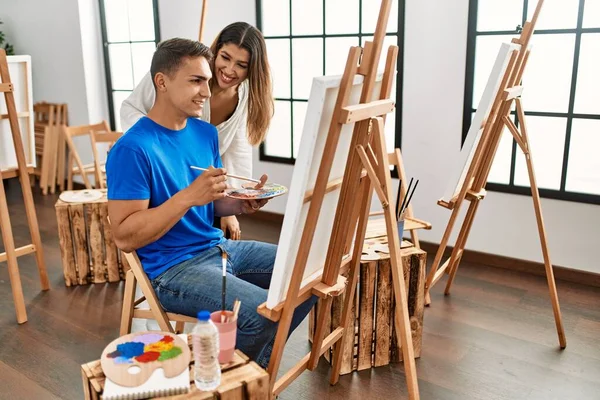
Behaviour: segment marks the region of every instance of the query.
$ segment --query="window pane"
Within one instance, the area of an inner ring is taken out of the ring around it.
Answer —
[[[131,48],[129,43],[123,44],[109,44],[109,53],[111,73],[112,88],[115,90],[133,90],[134,86],[133,83],[133,75],[131,59]],[[149,66],[147,66],[145,71],[149,70]]]
[[[579,57],[578,72],[574,110],[577,113],[581,113],[600,114],[600,99],[599,95],[600,91],[600,59],[597,54],[600,54],[600,34],[596,33],[587,33],[581,35],[581,41]]]
[[[326,18],[326,34],[340,34],[349,33],[358,34],[359,30],[359,0],[326,0],[326,10],[325,14]]]
[[[113,94],[113,105],[115,120],[115,127],[116,131],[121,131],[120,114],[120,110],[122,103],[131,93],[131,91],[114,91]]]
[[[129,8],[129,25],[131,41],[154,41],[155,39],[154,19],[153,0],[128,0]]]
[[[265,36],[286,36],[290,34],[289,19],[289,1],[275,0],[261,0],[262,22],[262,31]]]
[[[303,130],[308,102],[293,102],[293,125],[294,131],[293,156],[295,159],[298,155],[299,148]]]
[[[381,1],[366,0],[362,0],[362,33],[374,34],[380,9]],[[386,32],[397,32],[398,28],[398,21],[399,15],[398,0],[393,0],[387,26]]]
[[[583,27],[586,28],[600,28],[600,0],[586,0],[584,8]]]
[[[512,158],[512,152],[513,138],[510,132],[505,128],[501,137],[501,139],[488,176],[488,182],[503,184],[510,184],[510,173]]]
[[[545,0],[541,10],[540,15],[535,28],[536,30],[549,29],[561,29],[576,28],[577,22],[579,3],[580,0]],[[529,21],[533,16],[537,2],[529,1],[527,13]]]
[[[571,191],[600,195],[600,158],[597,153],[600,146],[600,121],[596,120],[573,119],[569,152],[569,156],[566,185],[566,190]]]
[[[269,55],[270,55],[269,60],[273,78],[273,85],[274,96],[277,98],[291,98],[290,89],[290,72],[290,39],[266,39],[267,50]]]
[[[521,25],[523,17],[523,0],[479,0],[477,8],[477,31],[481,31],[516,30],[517,25]]]
[[[268,155],[289,158],[291,157],[291,108],[290,101],[275,101],[275,112],[269,129],[269,133],[265,142],[265,153]]]
[[[567,112],[570,94],[574,49],[575,34],[545,34],[532,36],[532,50],[523,76],[524,91],[522,96],[525,109],[529,111],[560,112]]]
[[[477,108],[495,62],[502,43],[509,43],[514,36],[502,35],[486,35],[476,37],[475,61],[474,70],[473,93],[473,108]]]
[[[378,67],[378,71],[382,72],[385,67],[386,57],[387,57],[387,53],[389,46],[393,45],[398,46],[398,37],[394,35],[389,35],[385,37],[381,53]],[[364,47],[365,42],[374,40],[374,36],[366,36],[362,38],[362,46]]]
[[[526,116],[527,129],[538,187],[542,188],[559,190],[560,188],[566,126],[566,118],[544,117]],[[529,177],[524,155],[519,147],[517,150],[514,184],[521,186],[529,186]]]
[[[129,33],[129,27],[127,3],[122,0],[104,0],[105,16],[108,42],[121,42],[130,40]]]
[[[318,76],[323,76],[323,40],[320,38],[311,38],[309,39],[293,39],[292,44],[293,63],[292,67],[293,91],[293,97],[296,99],[308,99],[312,83],[313,77]]]
[[[325,75],[342,75],[344,71],[350,47],[359,45],[358,35],[355,37],[345,37],[325,38],[325,52],[326,56],[325,65]]]
[[[292,35],[302,35],[323,34],[323,0],[292,0]]]
[[[156,46],[154,42],[150,42],[146,43],[131,43],[131,50],[132,52],[131,57],[133,61],[133,70],[134,86],[136,86],[150,69],[152,59]]]

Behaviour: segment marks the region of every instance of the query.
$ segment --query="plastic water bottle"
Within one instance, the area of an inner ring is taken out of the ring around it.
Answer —
[[[195,379],[195,383],[198,389],[204,391],[210,391],[215,389],[219,386],[221,379],[221,372],[220,365],[218,361],[219,349],[219,336],[217,328],[211,320],[209,311],[200,311],[197,315],[198,320],[192,331],[194,360],[195,362],[195,369],[194,373]]]

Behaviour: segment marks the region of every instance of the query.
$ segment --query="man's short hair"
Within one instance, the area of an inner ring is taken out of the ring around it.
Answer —
[[[173,75],[181,65],[184,58],[188,58],[205,57],[210,64],[213,58],[213,55],[209,47],[197,41],[180,38],[172,38],[158,44],[152,59],[150,71],[153,84],[156,87],[154,80],[157,73],[161,72],[169,76]]]

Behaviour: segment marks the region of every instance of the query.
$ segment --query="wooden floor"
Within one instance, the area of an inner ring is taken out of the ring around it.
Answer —
[[[600,399],[600,293],[598,289],[569,283],[557,282],[568,342],[567,350],[560,351],[544,278],[478,265],[461,265],[451,296],[443,296],[443,284],[436,286],[432,294],[432,306],[425,311],[422,356],[417,362],[421,398],[463,400],[475,399],[538,400]],[[36,188],[35,199],[51,286],[51,291],[41,292],[33,255],[21,257],[19,262],[29,321],[21,326],[16,323],[6,263],[0,263],[0,399],[82,399],[80,364],[99,358],[104,346],[117,337],[123,286],[119,283],[66,288],[63,280],[54,207],[57,196],[41,196]],[[315,372],[306,372],[281,395],[279,399],[406,399],[406,388],[402,365],[397,364],[343,376],[335,387],[328,384],[328,364],[323,359]],[[18,246],[30,243],[18,182],[11,180],[6,182],[14,234]],[[304,322],[289,340],[281,370],[287,369],[309,349]],[[279,226],[245,219],[242,223],[245,238],[277,242]]]

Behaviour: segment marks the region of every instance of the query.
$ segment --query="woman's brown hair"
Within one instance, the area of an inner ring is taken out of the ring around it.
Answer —
[[[249,93],[248,105],[247,134],[249,143],[254,146],[259,144],[265,139],[274,111],[270,66],[269,66],[264,38],[260,31],[251,25],[244,22],[235,22],[224,28],[216,38],[211,47],[212,52],[216,58],[219,50],[226,44],[234,44],[248,51],[250,55],[250,59],[248,71]],[[212,80],[212,85],[216,85],[216,80]]]

